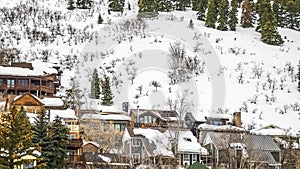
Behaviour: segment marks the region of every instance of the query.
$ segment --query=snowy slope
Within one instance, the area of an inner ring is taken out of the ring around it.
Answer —
[[[278,29],[285,41],[284,45],[279,47],[263,44],[260,40],[260,36],[253,28],[245,29],[239,26],[235,32],[229,31],[223,32],[205,27],[203,22],[196,20],[196,13],[189,10],[182,12],[177,11],[168,13],[160,13],[157,19],[145,19],[145,29],[138,27],[139,21],[135,20],[138,9],[136,0],[128,0],[134,10],[128,11],[126,6],[123,15],[113,12],[110,16],[107,11],[107,1],[96,1],[91,10],[76,9],[72,11],[66,10],[67,0],[40,0],[34,5],[37,10],[37,15],[25,15],[26,22],[16,21],[12,23],[2,20],[0,31],[4,48],[20,48],[20,61],[30,61],[37,60],[52,63],[60,64],[64,73],[62,79],[62,86],[68,89],[70,77],[76,77],[80,84],[80,88],[84,91],[84,107],[90,107],[97,102],[88,99],[92,71],[96,67],[101,77],[105,74],[112,78],[112,89],[114,93],[114,101],[116,110],[121,110],[123,102],[128,101],[133,109],[137,106],[141,108],[168,109],[167,99],[176,99],[185,89],[189,89],[190,94],[188,100],[193,102],[194,106],[190,110],[198,120],[212,112],[217,112],[219,108],[230,114],[236,111],[242,111],[243,127],[248,128],[259,128],[270,124],[274,124],[293,134],[299,133],[300,129],[298,101],[300,104],[300,96],[297,90],[297,83],[295,79],[300,52],[300,32],[287,29]],[[169,85],[168,72],[169,45],[178,42],[184,45],[188,56],[197,56],[205,65],[204,73],[194,77],[188,82],[177,85]],[[38,30],[50,36],[58,24],[60,29],[53,39],[45,43],[40,40],[32,42],[26,30]],[[28,12],[32,1],[6,0],[0,4],[1,8],[7,7],[16,12],[16,7],[24,13]],[[153,80],[157,81],[162,85],[157,90],[148,84]],[[98,25],[96,22],[99,12],[104,20],[104,24]],[[52,21],[47,13],[54,16],[58,13],[62,18]],[[138,25],[131,25],[127,31],[124,26],[128,20]],[[190,18],[194,23],[194,29],[188,28]],[[133,82],[131,84],[130,73],[136,71]],[[141,93],[136,89],[143,85]],[[198,44],[199,49],[196,53],[194,50]],[[258,78],[254,72],[259,72]],[[2,12],[0,18],[5,17]],[[72,35],[69,30],[73,30]]]

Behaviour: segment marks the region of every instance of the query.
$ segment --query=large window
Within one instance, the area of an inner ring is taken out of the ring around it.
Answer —
[[[135,147],[139,147],[140,145],[140,139],[132,139],[132,146]]]
[[[124,131],[125,129],[125,124],[114,124],[114,126],[115,130]]]
[[[7,82],[7,87],[10,88],[14,88],[15,84],[15,80],[13,79],[8,79]]]
[[[193,163],[197,161],[197,154],[192,154],[192,163]]]
[[[29,162],[24,164],[23,163],[23,168],[26,169],[30,169],[34,168],[34,162]]]
[[[20,86],[28,86],[28,80],[26,79],[18,79],[17,81],[17,85]]]
[[[0,79],[0,84],[4,84],[5,83],[4,79]]]
[[[135,163],[141,162],[140,161],[140,154],[136,153],[133,153],[132,156],[133,159]]]
[[[183,157],[183,161],[189,161],[189,154],[184,154]]]

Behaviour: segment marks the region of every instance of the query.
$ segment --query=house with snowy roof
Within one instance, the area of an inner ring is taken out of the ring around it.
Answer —
[[[233,169],[241,168],[239,167],[243,166],[247,166],[248,168],[252,168],[255,166],[259,168],[276,169],[281,169],[281,150],[270,136],[260,135],[240,134],[236,133],[216,132],[208,132],[205,137],[203,142],[203,146],[206,147],[209,153],[209,158],[205,162],[208,166],[217,167],[225,167]]]
[[[150,127],[163,127],[161,128],[175,127],[178,125],[178,121],[179,119],[178,114],[176,111],[162,110],[139,109],[131,109],[130,112],[130,116],[132,120],[131,123],[131,127],[143,127],[141,128]]]
[[[54,96],[57,91],[60,84],[60,79],[61,73],[60,75],[59,67],[46,65],[40,64],[25,63],[14,63],[10,66],[0,66],[0,95],[4,96],[11,95],[21,95],[27,93],[27,92],[37,96]]]
[[[176,165],[181,166],[188,166],[196,162],[201,162],[205,157],[208,153],[206,149],[202,147],[197,141],[197,138],[193,135],[191,131],[187,130],[181,130],[177,131],[173,130],[167,130],[161,131],[149,128],[134,128],[132,133],[128,130],[124,133],[123,140],[124,155],[131,158],[135,165],[162,166],[172,166]]]

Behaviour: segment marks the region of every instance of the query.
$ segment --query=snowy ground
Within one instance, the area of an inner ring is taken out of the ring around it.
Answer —
[[[297,87],[296,75],[300,51],[300,32],[293,31],[288,29],[278,29],[285,41],[284,45],[279,47],[263,44],[260,40],[260,34],[255,32],[254,28],[248,29],[238,27],[236,32],[229,31],[223,32],[205,27],[203,22],[197,21],[195,12],[189,10],[185,12],[160,13],[157,19],[145,19],[147,27],[143,29],[132,26],[127,30],[121,30],[120,23],[124,25],[124,21],[135,19],[138,9],[134,0],[130,1],[133,10],[129,12],[126,8],[123,16],[117,13],[107,14],[107,0],[101,3],[96,3],[92,10],[78,10],[70,11],[66,10],[67,1],[62,0],[44,0],[38,2],[39,10],[59,11],[64,19],[59,22],[63,35],[58,35],[53,42],[46,44],[40,42],[30,43],[28,37],[24,35],[25,26],[17,23],[11,25],[7,24],[0,26],[0,33],[5,40],[4,44],[9,47],[15,47],[21,50],[20,59],[25,61],[42,60],[43,56],[43,50],[50,50],[48,62],[57,63],[62,65],[64,73],[61,84],[68,89],[70,78],[75,76],[79,81],[81,89],[88,89],[85,93],[87,99],[90,87],[91,73],[96,67],[100,75],[106,74],[112,78],[115,108],[121,110],[123,102],[128,101],[131,107],[162,109],[168,108],[166,102],[168,98],[176,99],[177,94],[188,88],[191,92],[189,100],[194,102],[193,113],[198,119],[202,119],[210,112],[215,112],[220,108],[225,112],[231,114],[236,111],[242,111],[243,126],[247,128],[251,126],[258,128],[270,124],[274,124],[281,127],[294,134],[299,133],[300,129],[299,117],[299,110],[296,103],[300,103],[300,97]],[[170,85],[167,76],[168,68],[169,46],[177,41],[184,45],[188,56],[196,56],[205,62],[205,72],[185,83],[177,85]],[[20,3],[26,4],[27,1],[2,1],[0,7],[13,7]],[[70,25],[78,31],[74,34],[78,37],[78,41],[67,33]],[[43,23],[39,23],[38,29],[50,34],[50,30]],[[154,80],[160,82],[161,86],[157,90],[148,84]],[[11,29],[21,36],[19,43],[13,38]],[[99,12],[104,19],[104,24],[96,24]],[[136,69],[136,76],[131,84],[130,73]],[[194,23],[194,29],[188,28],[190,18]],[[136,89],[140,86],[144,86],[141,94]],[[199,43],[199,50],[194,52],[195,45]],[[33,23],[29,20],[28,27],[33,28]],[[85,105],[93,104],[94,102],[87,101]],[[258,71],[259,77],[254,74]]]

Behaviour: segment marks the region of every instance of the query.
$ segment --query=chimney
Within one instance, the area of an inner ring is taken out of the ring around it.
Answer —
[[[233,113],[233,126],[240,127],[241,127],[241,112],[237,112]]]

